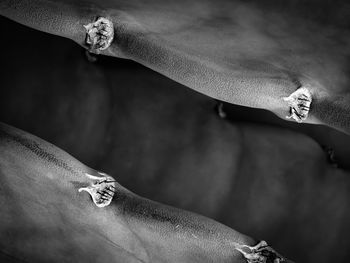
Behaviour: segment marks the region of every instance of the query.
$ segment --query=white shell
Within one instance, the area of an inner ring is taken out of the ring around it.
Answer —
[[[86,176],[92,181],[90,185],[86,187],[78,189],[78,192],[86,191],[87,192],[91,195],[93,201],[97,207],[104,207],[108,206],[111,202],[115,193],[115,179],[103,173],[99,173],[100,175],[104,175],[104,177],[99,177],[95,176],[85,173]]]
[[[111,44],[113,40],[114,36],[114,30],[113,23],[109,20],[105,18],[101,17],[100,17],[94,22],[83,26],[86,30],[86,44],[90,47],[90,51],[93,52],[98,53],[103,50],[107,49]]]
[[[285,118],[289,119],[293,118],[295,121],[300,123],[306,120],[309,113],[312,100],[312,97],[310,91],[305,87],[301,87],[295,91],[288,97],[284,97],[283,100],[287,102],[290,108],[290,109],[291,114]]]
[[[257,244],[257,245],[252,247],[247,245],[240,245],[240,247],[237,247],[236,250],[243,254],[248,263],[267,263],[267,260],[272,258],[273,257],[274,257],[273,262],[274,263],[286,262],[286,260],[269,246],[268,245],[266,241],[262,241]],[[249,252],[245,252],[242,248],[246,248],[251,251]]]
[[[312,97],[310,91],[305,87],[301,87],[294,92],[288,97],[284,97],[283,100],[287,102],[290,107],[290,112],[292,113],[288,116],[285,117],[288,119],[293,118],[296,122],[300,123],[306,120],[307,119],[311,104],[312,100]]]

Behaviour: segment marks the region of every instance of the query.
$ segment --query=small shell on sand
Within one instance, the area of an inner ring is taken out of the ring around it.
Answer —
[[[86,176],[90,179],[91,179],[91,183],[89,186],[82,188],[78,189],[79,192],[85,191],[89,193],[91,196],[93,201],[97,207],[105,207],[109,205],[112,201],[113,197],[115,193],[115,182],[117,182],[111,177],[101,173],[100,174],[105,176],[103,177],[99,177],[95,176],[85,173]]]
[[[83,26],[86,30],[86,44],[89,46],[90,52],[97,53],[97,55],[101,51],[107,49],[111,44],[113,40],[114,36],[114,30],[113,23],[109,20],[105,18],[101,17],[100,17],[94,22]]]
[[[285,117],[288,119],[294,119],[296,122],[301,123],[307,119],[311,104],[312,100],[312,97],[310,91],[305,87],[301,87],[294,92],[289,96],[288,97],[284,97],[283,100],[287,102],[290,108],[290,115]]]
[[[289,262],[293,263],[291,261],[287,260],[280,255],[269,246],[268,245],[266,241],[261,241],[256,245],[254,246],[242,245],[241,246],[236,248],[239,252],[243,254],[244,257],[248,263],[276,263]],[[250,252],[247,252],[242,248],[246,248]]]

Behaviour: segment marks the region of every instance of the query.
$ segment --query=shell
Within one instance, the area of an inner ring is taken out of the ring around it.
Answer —
[[[114,30],[113,23],[109,20],[106,18],[100,17],[94,22],[83,26],[86,30],[86,38],[85,42],[89,47],[90,52],[99,53],[103,50],[108,49],[111,44],[113,40],[114,36]]]
[[[280,255],[269,246],[268,245],[266,241],[260,241],[258,244],[252,247],[247,245],[241,245],[240,247],[236,248],[239,252],[243,254],[244,257],[248,263],[276,263],[287,262],[287,260]],[[249,252],[245,252],[242,248],[246,248],[251,251]]]
[[[115,193],[115,179],[103,173],[98,173],[101,175],[106,175],[103,177],[99,177],[95,176],[85,173],[85,174],[88,178],[92,180],[91,185],[83,188],[78,189],[78,192],[86,191],[87,192],[91,195],[93,201],[97,207],[105,207],[109,205],[112,201],[113,197]]]
[[[283,100],[287,102],[290,107],[290,115],[285,118],[289,119],[293,118],[296,122],[301,123],[307,119],[310,109],[312,101],[312,96],[309,90],[305,87],[301,87],[294,92],[288,97],[284,97]]]

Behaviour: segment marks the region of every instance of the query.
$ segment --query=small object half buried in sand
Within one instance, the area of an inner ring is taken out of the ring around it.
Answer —
[[[280,255],[269,246],[268,245],[266,241],[262,241],[255,245],[256,246],[241,245],[240,247],[236,248],[239,252],[241,252],[248,263],[274,263],[291,262]],[[247,252],[242,248],[246,248],[249,252]]]
[[[77,191],[81,192],[84,191],[88,192],[91,196],[93,201],[97,207],[105,207],[109,205],[110,204],[115,193],[115,182],[114,178],[111,177],[106,174],[102,173],[98,173],[105,176],[103,177],[99,177],[95,176],[85,173],[86,176],[90,179],[91,179],[91,183],[88,187],[81,188]]]
[[[100,51],[107,49],[111,44],[113,40],[114,36],[114,30],[113,23],[109,20],[105,18],[101,17],[100,17],[94,22],[83,26],[86,30],[86,43],[89,47],[89,51],[95,53],[100,53]]]
[[[310,91],[305,87],[301,87],[294,92],[288,97],[284,97],[283,100],[287,102],[290,108],[290,115],[285,118],[289,119],[293,118],[296,122],[300,123],[306,120],[307,119],[311,104],[312,100],[312,97]]]

